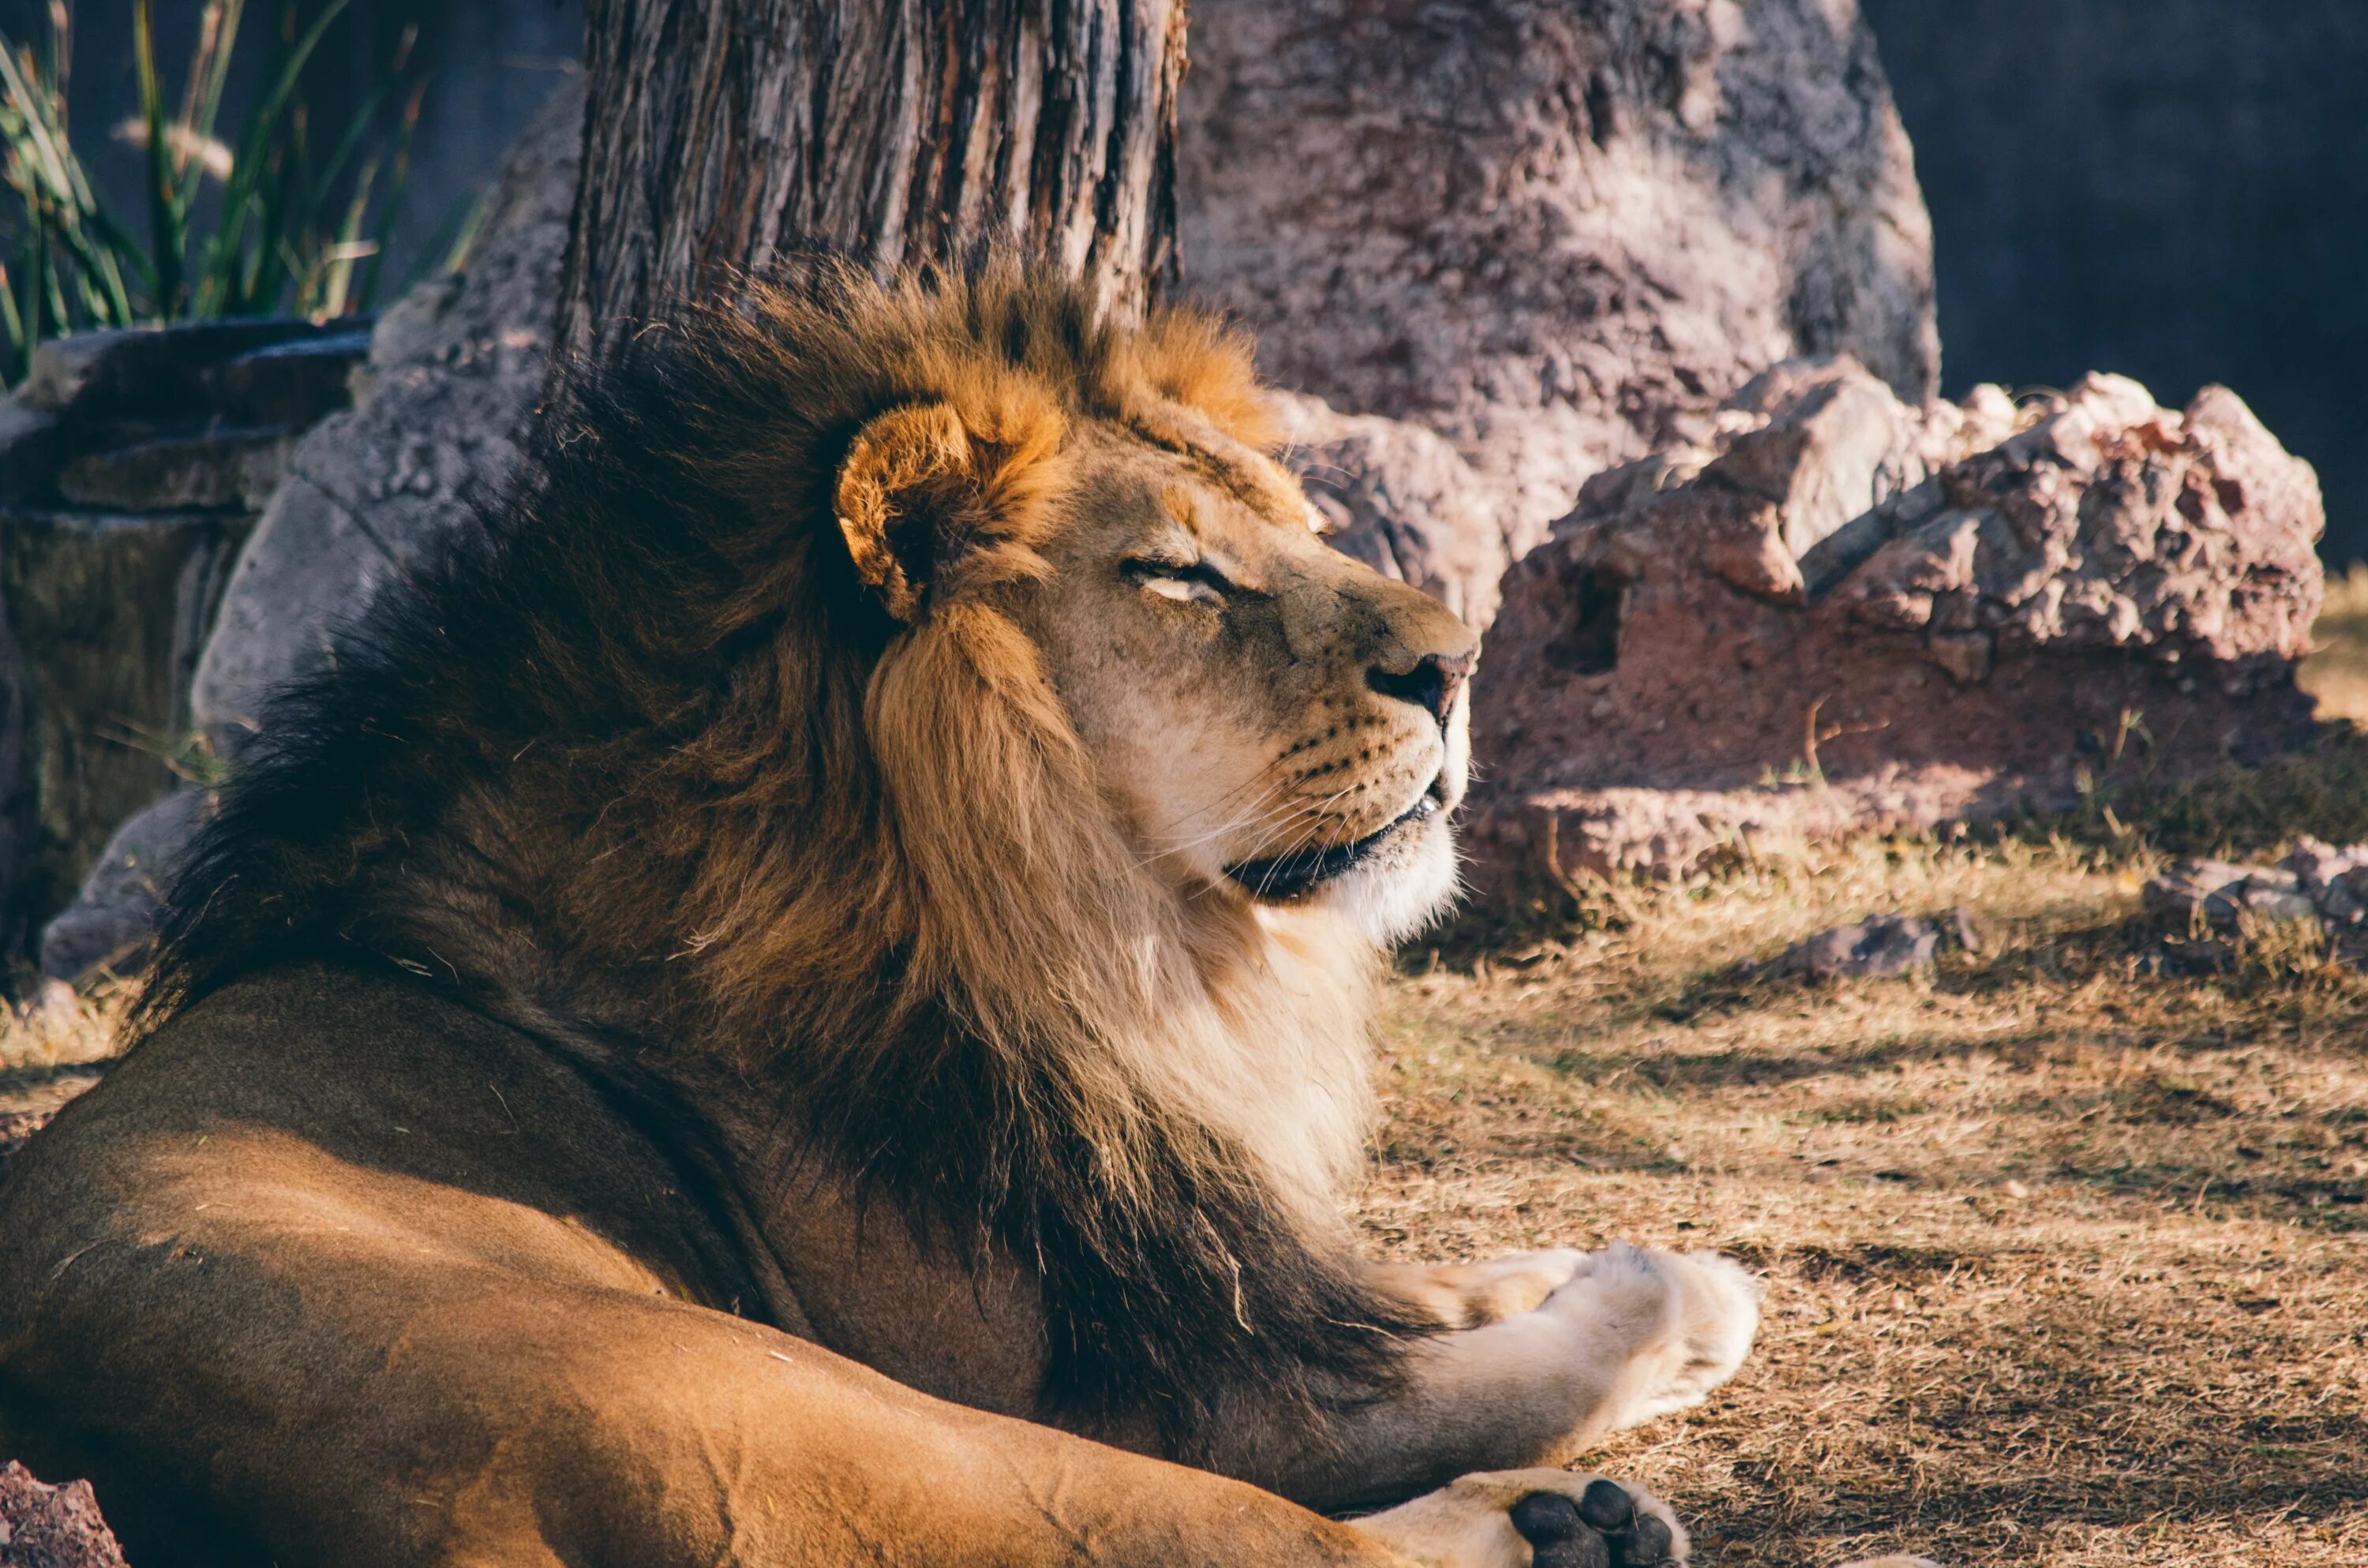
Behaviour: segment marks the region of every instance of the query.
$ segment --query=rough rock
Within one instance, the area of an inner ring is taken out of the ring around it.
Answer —
[[[74,983],[101,973],[126,978],[145,969],[162,902],[176,858],[205,819],[212,797],[207,790],[184,785],[131,815],[111,835],[73,903],[50,921],[40,937],[39,967],[43,976]]]
[[[30,408],[52,412],[80,425],[127,419],[178,420],[214,407],[223,378],[253,373],[235,370],[241,361],[298,344],[320,344],[331,357],[350,360],[357,347],[351,320],[324,324],[284,318],[192,322],[161,327],[82,332],[39,345],[26,380],[14,397]]]
[[[1939,368],[1929,221],[1872,39],[1850,0],[1614,0],[1587,6],[1502,0],[1465,7],[1377,6],[1349,0],[1198,0],[1178,151],[1179,234],[1187,285],[1257,329],[1269,375],[1345,411],[1417,422],[1449,439],[1504,506],[1497,530],[1524,551],[1597,470],[1677,440],[1705,438],[1720,400],[1754,374],[1791,356],[1852,353],[1911,402],[1933,394]]]
[[[1495,613],[1500,579],[1511,559],[1511,540],[1505,535],[1500,511],[1488,506],[1488,490],[1452,446],[1429,429],[1406,421],[1338,414],[1321,399],[1286,394],[1279,400],[1291,434],[1285,457],[1314,505],[1331,525],[1327,538],[1335,547],[1382,573],[1428,592],[1474,625],[1485,626]]]
[[[1488,760],[1468,834],[1483,888],[1553,892],[1577,872],[1679,874],[1721,858],[1747,859],[1808,839],[1870,828],[1918,830],[2020,809],[2055,810],[2142,767],[2157,781],[2277,750],[2307,728],[2310,705],[2293,684],[2323,585],[2313,547],[2324,522],[2314,478],[2225,389],[2205,389],[2182,414],[2159,408],[2135,382],[2104,376],[2018,404],[1988,387],[1957,403],[1907,404],[1850,361],[1790,362],[1754,381],[1721,414],[1713,437],[1600,474],[1544,544],[1513,567],[1474,690],[1474,754]]]
[[[289,319],[196,323],[159,328],[82,333],[41,345],[25,383],[0,403],[0,590],[19,639],[4,649],[17,744],[0,744],[0,810],[10,842],[0,867],[0,950],[19,952],[29,924],[54,910],[82,880],[115,825],[169,785],[188,730],[188,687],[233,558],[284,470],[298,431],[347,403],[347,376],[368,338],[349,320],[330,325]]]
[[[1979,952],[1985,944],[1981,931],[1968,910],[1956,908],[1930,919],[1896,915],[1875,916],[1825,930],[1793,944],[1763,968],[1747,966],[1747,972],[1779,977],[1799,977],[1821,983],[1848,979],[1892,977],[1929,970],[1943,949]]]
[[[1777,974],[1799,974],[1816,981],[1896,976],[1931,967],[1940,945],[1940,930],[1920,920],[1900,916],[1883,916],[1824,931],[1787,949],[1772,967]]]
[[[55,1486],[42,1484],[18,1462],[0,1464],[0,1563],[8,1568],[125,1568],[125,1559],[114,1537],[101,1517],[95,1495],[87,1481]]]
[[[256,429],[219,431],[147,440],[115,450],[84,455],[63,468],[57,483],[65,500],[76,506],[123,511],[258,507],[268,499],[284,474],[295,437],[284,427],[267,426]]]
[[[196,676],[190,704],[195,721],[219,747],[234,755],[270,688],[324,665],[332,627],[360,616],[382,585],[410,571],[441,533],[464,525],[521,472],[525,427],[543,379],[580,147],[583,86],[574,79],[556,92],[505,164],[466,277],[430,279],[388,311],[374,331],[362,379],[367,401],[315,427],[295,449],[288,476],[241,554]]]
[[[2169,925],[2192,933],[2206,927],[2236,931],[2264,922],[2308,921],[2342,930],[2368,924],[2368,845],[2336,847],[2305,836],[2288,856],[2273,866],[2248,866],[2210,859],[2179,861],[2147,881],[2140,892],[2145,913]]]

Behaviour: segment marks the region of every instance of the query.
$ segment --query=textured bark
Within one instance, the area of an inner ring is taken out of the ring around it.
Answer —
[[[709,292],[792,251],[825,246],[880,267],[940,259],[984,240],[1006,236],[1099,283],[1108,301],[1133,311],[1174,270],[1172,177],[1177,89],[1184,62],[1182,0],[983,0],[959,6],[895,5],[884,0],[593,0],[587,19],[589,100],[583,169],[556,343],[563,358],[598,351],[674,296]]]
[[[1930,230],[1906,141],[1855,0],[1475,0],[1448,6],[1349,0],[1194,0],[1192,71],[1183,97],[1178,188],[1183,272],[1189,285],[1256,328],[1268,373],[1347,414],[1414,421],[1451,441],[1474,468],[1509,556],[1532,547],[1592,472],[1670,442],[1706,437],[1721,400],[1759,371],[1796,354],[1850,353],[1912,403],[1933,393],[1938,369]]]

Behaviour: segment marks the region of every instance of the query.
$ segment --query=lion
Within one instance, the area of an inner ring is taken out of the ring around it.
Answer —
[[[0,1447],[51,1472],[92,1475],[136,1563],[1240,1565],[1683,1563],[1686,1532],[1644,1489],[1562,1468],[1605,1434],[1697,1403],[1739,1367],[1758,1324],[1754,1281],[1723,1258],[1619,1246],[1430,1267],[1364,1260],[1343,1212],[1370,1121],[1368,1001],[1382,955],[1452,897],[1475,636],[1437,603],[1329,550],[1276,449],[1245,340],[1185,308],[1127,324],[1067,283],[1006,261],[883,281],[817,264],[650,330],[563,403],[536,481],[343,634],[331,672],[282,696],[178,877],[128,1056],[25,1150],[0,1201]]]

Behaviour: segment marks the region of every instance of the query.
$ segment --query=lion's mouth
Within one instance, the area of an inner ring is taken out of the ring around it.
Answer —
[[[1410,824],[1426,821],[1437,814],[1441,806],[1436,788],[1427,790],[1406,811],[1376,832],[1350,843],[1323,847],[1310,846],[1272,858],[1247,861],[1225,868],[1225,875],[1259,901],[1279,903],[1291,902],[1356,868],[1400,829]]]

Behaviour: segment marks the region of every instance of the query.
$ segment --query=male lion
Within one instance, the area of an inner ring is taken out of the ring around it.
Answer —
[[[1424,1269],[1360,1260],[1339,1207],[1368,1121],[1366,994],[1380,947],[1417,928],[1450,893],[1474,636],[1438,605],[1324,548],[1301,492],[1275,462],[1242,345],[1182,312],[1123,330],[1063,284],[991,267],[887,287],[822,270],[644,335],[550,437],[547,478],[345,641],[333,673],[285,699],[180,879],[133,1051],[26,1151],[0,1204],[0,1445],[52,1473],[93,1475],[136,1563],[1295,1565],[1683,1562],[1685,1537],[1654,1498],[1558,1467],[1602,1434],[1695,1402],[1738,1366],[1757,1324],[1753,1284],[1724,1260],[1620,1248]]]

